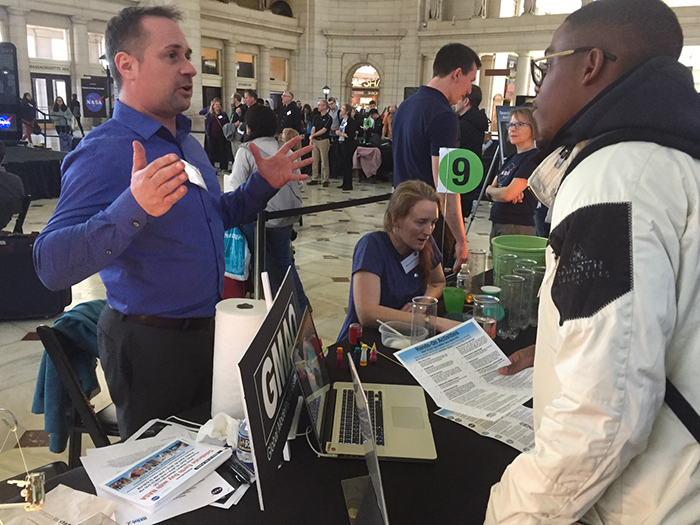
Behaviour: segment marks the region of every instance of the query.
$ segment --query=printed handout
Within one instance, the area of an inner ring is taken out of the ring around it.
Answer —
[[[471,320],[448,331],[394,354],[433,399],[438,406],[466,415],[495,422],[507,415],[514,409],[532,397],[532,369],[526,369],[511,377],[498,374],[498,368],[510,364],[510,360],[476,322]]]

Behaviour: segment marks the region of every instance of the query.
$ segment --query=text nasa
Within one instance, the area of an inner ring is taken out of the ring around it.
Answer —
[[[260,369],[260,376],[256,383],[262,391],[257,394],[263,401],[265,413],[270,421],[277,416],[273,423],[270,440],[268,438],[267,456],[270,460],[279,437],[279,432],[283,425],[290,406],[289,395],[283,395],[291,390],[287,387],[294,387],[297,375],[293,376],[292,384],[287,385],[292,369],[291,351],[298,328],[298,321],[293,305],[289,304],[285,315],[282,319],[272,344],[268,347]]]

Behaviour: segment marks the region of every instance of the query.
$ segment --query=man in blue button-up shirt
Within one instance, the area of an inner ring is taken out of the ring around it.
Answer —
[[[99,272],[107,289],[108,304],[99,322],[100,355],[112,398],[116,405],[122,437],[127,437],[152,417],[166,417],[210,398],[213,345],[213,316],[223,288],[224,262],[224,231],[252,219],[284,183],[305,178],[291,172],[309,162],[296,162],[310,147],[287,156],[292,141],[275,156],[263,160],[253,146],[258,168],[244,188],[222,195],[215,171],[198,141],[190,135],[191,121],[180,113],[189,108],[195,71],[190,61],[191,50],[178,23],[180,13],[168,7],[125,8],[109,22],[106,31],[107,51],[119,92],[113,119],[91,132],[63,162],[62,192],[56,210],[35,244],[34,261],[41,280],[51,289],[63,289]],[[201,174],[200,184],[192,183],[185,171],[185,161]]]

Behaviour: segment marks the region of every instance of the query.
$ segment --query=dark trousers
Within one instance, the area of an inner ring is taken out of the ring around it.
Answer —
[[[342,178],[344,173],[342,164],[343,160],[341,148],[341,145],[336,137],[331,137],[329,151],[329,156],[330,178]]]
[[[357,141],[353,140],[346,140],[341,143],[342,161],[342,173],[343,179],[342,188],[350,191],[353,187],[352,168],[353,156],[357,146]]]
[[[205,329],[188,330],[186,325],[182,330],[151,327],[134,322],[108,306],[103,310],[98,323],[98,339],[99,355],[112,400],[116,407],[121,439],[129,437],[149,420],[155,418],[165,418],[201,404],[211,399],[212,387],[214,328],[213,318]]]
[[[432,234],[433,238],[441,252],[443,257],[442,261],[444,270],[447,271],[453,268],[455,260],[454,253],[455,240],[453,235],[442,214],[440,213]]]
[[[82,136],[84,137],[85,136],[83,128],[81,122],[81,118],[80,116],[76,116],[74,117],[79,128]]]

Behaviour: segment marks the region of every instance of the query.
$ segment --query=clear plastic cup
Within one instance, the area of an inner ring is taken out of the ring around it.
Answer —
[[[530,259],[520,258],[516,261],[515,266],[515,268],[526,268],[531,269],[539,263],[537,261]]]
[[[412,309],[411,340],[413,345],[425,339],[433,337],[436,333],[437,311],[438,299],[428,296],[417,296],[412,299]]]
[[[517,267],[513,270],[513,274],[525,278],[523,290],[523,297],[521,306],[520,329],[525,330],[530,326],[533,297],[533,293],[535,274],[534,270],[529,268]]]
[[[484,286],[484,277],[486,266],[487,251],[480,249],[470,249],[468,253],[468,267],[471,278],[471,289],[467,295],[467,302],[471,303],[473,295],[480,293],[481,286]]]
[[[530,326],[536,327],[538,323],[539,297],[540,290],[546,270],[546,266],[542,266],[538,265],[533,267],[535,274],[533,286],[533,290],[532,307],[530,315]]]
[[[498,322],[497,329],[497,333],[499,337],[504,338],[517,339],[521,324],[522,306],[525,278],[515,275],[503,275],[501,278],[501,294],[500,303],[503,309],[503,318]]]
[[[497,321],[499,314],[499,298],[488,295],[474,295],[473,310],[473,318],[492,339],[495,339],[497,331]]]
[[[500,254],[497,259],[494,274],[494,283],[496,286],[500,286],[500,280],[501,276],[506,275],[512,274],[512,270],[514,269],[516,260],[518,259],[517,255],[507,253],[503,254]]]

